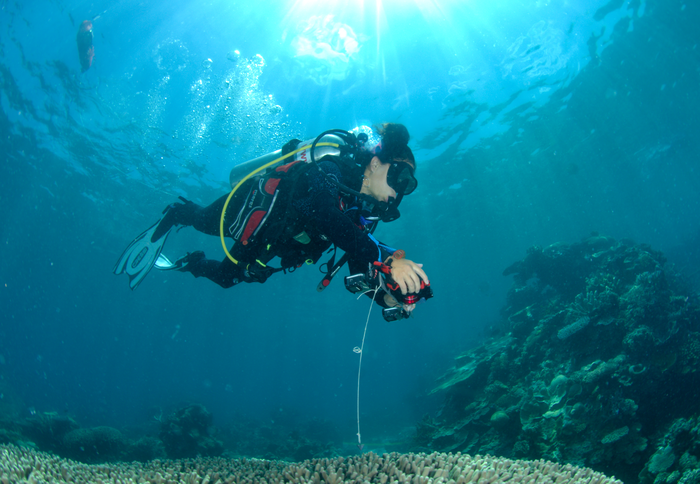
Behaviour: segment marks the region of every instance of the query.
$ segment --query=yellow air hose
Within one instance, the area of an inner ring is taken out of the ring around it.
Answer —
[[[234,264],[238,265],[239,263],[230,253],[226,246],[224,232],[224,224],[225,214],[229,203],[233,196],[242,184],[250,178],[260,172],[291,156],[312,146],[309,144],[297,149],[270,162],[251,172],[239,181],[228,196],[222,210],[220,220],[220,238],[223,249],[226,255]],[[339,147],[338,143],[317,143],[316,147],[324,146]]]

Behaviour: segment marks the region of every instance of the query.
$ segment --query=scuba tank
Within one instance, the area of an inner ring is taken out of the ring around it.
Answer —
[[[284,156],[281,149],[266,154],[244,162],[233,167],[230,172],[229,179],[232,189],[248,175],[260,169],[268,163],[268,170],[274,169],[283,162],[289,163],[291,161],[303,161],[310,164],[313,160],[322,158],[327,155],[339,156],[343,147],[350,146],[346,140],[335,134],[325,134],[318,138],[313,138],[299,143],[296,153],[288,161]],[[313,149],[313,158],[311,152],[313,144],[317,144]],[[278,159],[278,163],[273,163]]]

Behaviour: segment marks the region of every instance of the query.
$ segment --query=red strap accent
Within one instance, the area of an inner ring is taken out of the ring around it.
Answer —
[[[241,238],[241,242],[246,246],[248,239],[259,225],[261,221],[267,212],[258,210],[251,215],[246,225],[245,229]]]
[[[264,188],[267,193],[271,195],[274,194],[275,190],[276,190],[280,180],[279,178],[269,178],[265,184]]]
[[[280,172],[288,172],[291,167],[302,161],[300,160],[296,160],[294,161],[278,167],[274,170]]]
[[[381,272],[385,274],[390,275],[391,273],[391,268],[383,262],[382,262],[377,261],[373,262],[374,267],[378,269]]]

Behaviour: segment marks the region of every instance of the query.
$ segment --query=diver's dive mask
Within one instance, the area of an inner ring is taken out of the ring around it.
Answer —
[[[410,195],[417,187],[417,181],[414,175],[414,170],[410,163],[403,161],[393,161],[390,165],[387,174],[387,184],[397,193],[397,197],[403,195]]]
[[[396,198],[390,198],[388,202],[382,202],[376,203],[374,212],[378,215],[383,222],[390,222],[400,218],[400,213],[398,208],[404,196],[412,193],[417,188],[417,181],[415,177],[413,168],[408,162],[400,161],[395,161],[391,163],[387,173],[387,183],[397,194]]]

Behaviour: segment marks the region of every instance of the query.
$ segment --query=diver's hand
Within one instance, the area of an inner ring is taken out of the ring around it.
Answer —
[[[421,286],[421,279],[427,284],[429,284],[428,276],[422,269],[423,264],[419,264],[404,258],[402,259],[393,259],[391,266],[391,278],[400,285],[401,292],[404,296],[408,293],[419,293]]]

